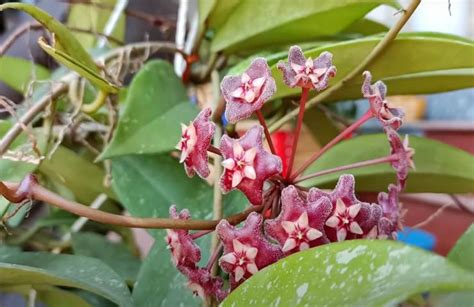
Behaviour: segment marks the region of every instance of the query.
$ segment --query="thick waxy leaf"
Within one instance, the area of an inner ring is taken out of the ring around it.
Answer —
[[[7,56],[2,56],[0,59],[0,80],[12,88],[21,93],[25,91],[29,83],[30,82],[36,80],[44,80],[50,78],[50,72],[44,67],[40,65],[32,63],[31,61],[20,58],[11,57]]]
[[[81,62],[84,66],[97,73],[99,72],[99,70],[88,53],[66,27],[47,13],[34,5],[21,3],[7,3],[0,6],[0,11],[7,9],[15,9],[23,11],[30,15],[51,32],[55,34],[55,39],[57,43],[56,48],[62,50],[72,58],[79,62]]]
[[[102,159],[120,155],[133,154],[161,153],[173,150],[180,139],[181,133],[180,123],[187,123],[197,115],[197,108],[191,105],[181,81],[175,74],[172,66],[167,62],[159,60],[147,63],[134,78],[129,88],[124,112],[121,116],[114,137],[101,156]]]
[[[373,9],[382,4],[397,6],[397,2],[388,0],[346,0],[332,1],[298,0],[294,1],[278,0],[260,0],[257,6],[253,0],[244,0],[236,5],[225,6],[232,9],[232,13],[228,15],[224,24],[219,28],[210,48],[215,52],[223,50],[230,53],[243,49],[253,49],[278,44],[307,41],[317,37],[333,35],[343,30],[364,16]]]
[[[368,19],[360,19],[355,22],[342,32],[345,33],[355,33],[367,36],[368,35],[378,34],[379,33],[388,31],[390,29],[384,25],[375,21]]]
[[[193,218],[212,218],[212,188],[201,179],[195,177],[191,179],[186,176],[183,166],[176,159],[163,155],[136,155],[112,158],[112,165],[113,185],[122,203],[133,216],[154,216],[167,217],[170,204],[176,204],[179,209],[188,208]],[[182,302],[184,306],[201,305],[201,300],[194,297],[186,287],[186,280],[177,270],[171,262],[169,250],[166,248],[164,231],[154,230],[150,232],[156,239],[155,245],[141,267],[133,295],[135,303],[139,306],[178,305]],[[248,203],[241,193],[235,191],[228,194],[224,199],[224,208],[225,214],[231,214],[242,210]],[[202,262],[207,261],[210,241],[210,236],[205,236],[198,242],[202,249]]]
[[[72,246],[75,254],[99,259],[108,265],[126,281],[131,284],[135,281],[141,264],[140,260],[132,254],[126,246],[120,243],[113,243],[107,240],[105,237],[95,233],[87,233],[81,232],[73,234],[72,239]]]
[[[462,38],[443,35],[436,35],[432,33],[411,33],[407,34],[400,34],[381,56],[365,69],[371,70],[374,80],[383,80],[388,87],[388,95],[430,93],[446,91],[474,86],[472,53],[474,53],[474,44]],[[333,63],[337,68],[337,76],[331,80],[330,84],[334,84],[343,78],[357,66],[366,57],[382,38],[380,35],[372,37],[325,45],[305,52],[305,55],[314,58],[324,51],[330,51],[333,55]],[[343,89],[333,94],[327,101],[333,101],[358,98],[362,97],[360,90],[364,77],[355,78],[345,85]],[[277,91],[274,98],[297,94],[299,89],[292,89],[285,86],[281,78],[276,77],[277,85]],[[271,68],[273,76],[282,76],[275,65]]]
[[[414,161],[417,168],[409,173],[406,190],[408,192],[465,193],[474,191],[474,156],[464,151],[437,141],[415,136],[410,136],[410,147],[415,149]],[[385,135],[376,134],[356,137],[350,140],[340,143],[326,153],[305,171],[308,174],[344,165],[389,155],[389,146]],[[325,175],[302,182],[304,186],[316,186],[322,188],[333,188],[339,176],[344,173],[354,174],[356,178],[356,186],[358,191],[383,191],[387,189],[388,183],[395,183],[395,171],[387,164],[382,164]]]
[[[50,159],[45,159],[41,164],[39,170],[51,179],[65,186],[73,192],[78,201],[88,204],[95,200],[99,194],[104,193],[109,197],[113,199],[117,199],[112,190],[104,187],[103,181],[106,173],[100,167],[80,156],[71,150],[62,146],[60,146]]]
[[[19,252],[17,253],[0,253],[0,286],[6,286],[36,284],[56,286],[61,286],[77,288],[89,291],[104,297],[122,306],[132,306],[132,302],[129,291],[122,279],[109,267],[100,261],[92,258],[80,256],[57,254],[25,252]]]
[[[48,54],[60,63],[72,70],[76,72],[80,75],[88,80],[93,84],[106,93],[110,93],[113,94],[118,93],[119,89],[117,86],[111,83],[101,76],[99,74],[95,69],[91,69],[89,66],[85,65],[80,61],[76,59],[64,52],[49,45],[43,38],[39,38],[38,42],[41,48]]]
[[[223,306],[269,306],[274,304],[284,306],[371,306],[394,305],[415,294],[431,291],[445,291],[474,290],[474,275],[457,267],[442,257],[398,242],[377,240],[371,241],[355,240],[325,245],[292,255],[260,271],[238,288],[223,302]]]

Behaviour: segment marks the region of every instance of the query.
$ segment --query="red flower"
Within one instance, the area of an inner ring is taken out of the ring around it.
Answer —
[[[265,231],[268,236],[279,242],[282,249],[286,255],[303,250],[329,242],[324,233],[324,224],[326,220],[331,213],[332,207],[330,200],[326,197],[315,198],[313,194],[314,189],[310,190],[308,195],[305,200],[299,196],[298,191],[294,186],[289,186],[282,190],[281,194],[282,210],[277,218],[265,221]]]
[[[167,243],[168,248],[171,250],[173,263],[178,267],[185,266],[194,268],[201,258],[201,254],[200,249],[194,242],[190,235],[188,230],[175,230],[167,229],[167,235],[165,239]],[[189,210],[185,209],[178,213],[176,208],[173,204],[169,210],[170,218],[177,219],[182,219],[186,220],[190,218]]]
[[[323,52],[319,57],[314,60],[310,58],[306,59],[300,47],[298,46],[292,46],[289,51],[288,62],[280,61],[276,67],[282,71],[285,84],[291,87],[313,88],[318,91],[321,91],[328,87],[329,78],[336,76],[336,67],[332,65],[332,54],[328,52]]]
[[[276,89],[275,81],[271,75],[269,66],[264,58],[256,58],[242,75],[234,76],[227,76],[222,80],[221,89],[223,96],[227,103],[226,107],[225,116],[230,123],[235,123],[240,120],[245,119],[251,116],[253,112],[262,108],[263,104],[275,93]]]
[[[372,112],[374,117],[380,121],[384,127],[390,126],[392,128],[396,130],[401,126],[404,113],[400,108],[392,108],[388,106],[388,103],[385,99],[387,88],[385,84],[381,81],[377,81],[375,84],[371,85],[371,81],[372,77],[370,71],[365,71],[363,75],[365,79],[362,88],[362,92],[364,97],[368,99],[370,104],[370,108]]]
[[[325,222],[325,232],[331,242],[360,238],[369,233],[378,222],[382,215],[382,208],[377,204],[363,203],[356,198],[354,192],[355,181],[353,175],[342,175],[339,180],[334,190],[330,193],[325,192],[315,188],[312,196],[316,198],[323,197],[328,197],[333,205],[331,217]]]
[[[202,110],[194,120],[187,126],[181,123],[182,129],[182,137],[180,141],[176,146],[177,149],[181,151],[181,156],[180,163],[184,163],[185,169],[188,176],[191,177],[197,172],[200,177],[204,178],[209,176],[210,172],[208,164],[208,158],[207,151],[210,145],[215,129],[215,124],[210,121],[211,109],[207,108]]]
[[[256,125],[247,131],[246,134],[239,139],[233,139],[225,135],[221,139],[220,149],[222,153],[224,161],[221,163],[224,167],[224,172],[220,180],[221,189],[226,193],[236,188],[242,191],[253,205],[259,205],[262,203],[263,185],[265,181],[276,174],[281,173],[282,167],[280,158],[264,150],[262,142],[263,130],[262,126]]]
[[[227,220],[222,220],[216,227],[217,234],[224,246],[224,255],[220,258],[219,263],[222,269],[230,274],[231,278],[231,287],[234,288],[257,272],[259,270],[277,261],[282,257],[282,253],[279,247],[269,242],[264,236],[262,232],[262,224],[263,216],[253,211],[247,218],[244,224],[241,228],[236,228],[229,224]]]

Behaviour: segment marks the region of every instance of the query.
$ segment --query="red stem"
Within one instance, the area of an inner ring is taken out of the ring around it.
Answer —
[[[222,252],[223,248],[222,242],[220,242],[216,249],[213,252],[210,258],[206,267],[206,268],[209,272],[211,270],[219,255]]]
[[[291,154],[288,168],[286,174],[286,179],[290,178],[290,177],[292,170],[296,153],[298,142],[302,126],[305,111],[305,107],[309,91],[309,88],[302,88],[302,92],[300,100],[300,105],[299,112],[297,120],[297,122],[294,133],[294,137]]]
[[[325,145],[322,149],[315,154],[300,167],[290,178],[290,182],[300,175],[300,174],[323,154],[328,150],[338,143],[366,122],[373,117],[371,110],[368,110],[364,115],[351,125],[344,130],[330,142]]]
[[[346,170],[363,167],[390,162],[398,160],[398,154],[393,154],[388,156],[369,160],[359,162],[347,165],[337,167],[310,174],[305,176],[300,177],[295,180],[295,184],[309,179],[328,174]]]
[[[195,240],[214,231],[215,230],[202,230],[204,231],[200,231],[190,234],[190,237],[194,240]]]
[[[271,135],[266,124],[265,118],[264,117],[260,110],[257,110],[256,113],[259,121],[262,126],[263,126],[266,139],[270,148],[272,154],[276,154],[276,153],[271,137]]]
[[[210,145],[208,149],[208,151],[214,153],[218,155],[222,155],[222,154],[219,148],[216,147],[212,145]]]

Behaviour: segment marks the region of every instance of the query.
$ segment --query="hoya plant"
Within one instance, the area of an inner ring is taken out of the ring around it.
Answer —
[[[0,294],[17,293],[17,300],[30,304],[88,306],[250,306],[375,306],[392,305],[469,306],[474,299],[473,228],[469,228],[446,258],[397,241],[399,233],[405,231],[403,218],[410,214],[401,201],[402,192],[467,193],[474,192],[474,157],[464,151],[427,138],[402,134],[405,111],[389,103],[388,95],[428,94],[473,87],[473,41],[442,33],[399,33],[421,2],[413,0],[404,8],[396,1],[239,1],[198,1],[194,10],[181,1],[177,22],[127,9],[122,1],[72,2],[66,22],[62,23],[34,5],[14,3],[0,5],[0,11],[16,8],[37,20],[16,31],[0,48],[0,80],[25,95],[23,103],[16,105],[7,97],[0,97],[2,108],[12,116],[1,121],[0,159],[0,212],[3,228],[0,234]],[[39,38],[38,46],[60,65],[53,69],[4,54],[13,42],[29,29],[45,29],[51,35]],[[137,16],[160,31],[176,31],[177,44],[162,40],[122,44],[128,18]],[[393,6],[395,24],[391,29],[363,17],[379,5]],[[338,102],[361,98],[367,111],[355,117],[334,107]],[[320,146],[298,163],[298,148],[306,141],[302,131],[307,130]],[[370,121],[378,123],[380,134],[360,135],[361,126]],[[278,132],[292,131],[288,147],[278,143]],[[143,247],[143,241],[150,236],[155,240],[150,251]],[[149,233],[133,231],[140,228]]]

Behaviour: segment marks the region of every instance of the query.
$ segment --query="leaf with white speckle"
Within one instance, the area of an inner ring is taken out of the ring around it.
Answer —
[[[292,255],[260,271],[230,294],[221,306],[247,306],[251,304],[266,306],[269,301],[271,306],[279,305],[284,306],[378,306],[401,302],[415,294],[433,291],[474,291],[474,274],[463,270],[442,257],[398,242],[377,240],[371,241],[353,240],[339,243],[329,244]],[[271,287],[266,286],[271,283]]]

